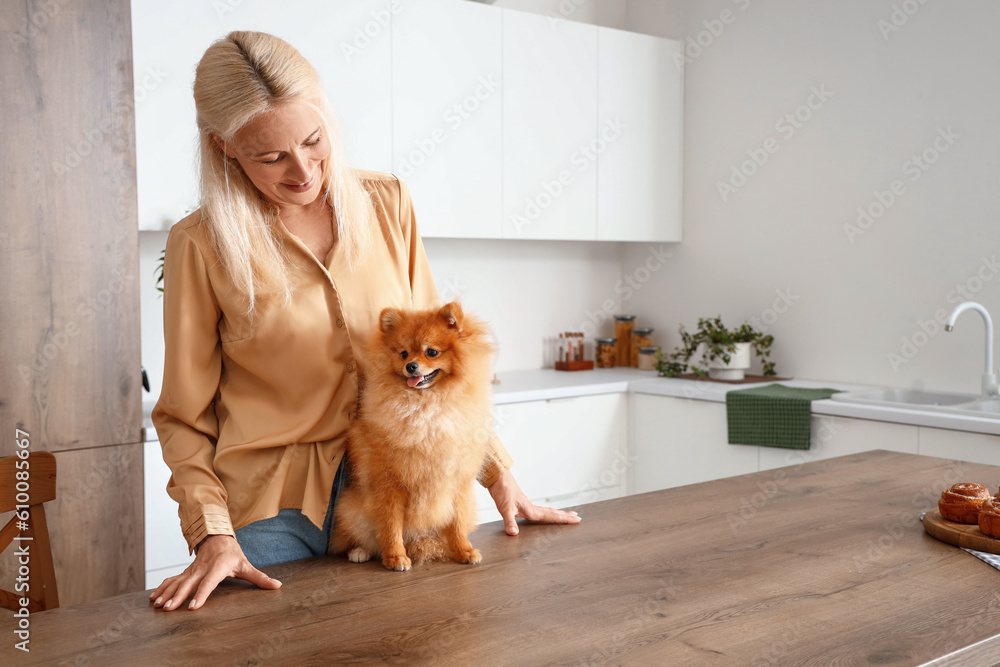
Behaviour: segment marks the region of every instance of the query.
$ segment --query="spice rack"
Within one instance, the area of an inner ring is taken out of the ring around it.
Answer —
[[[579,332],[565,332],[560,334],[557,358],[554,364],[555,369],[561,371],[569,371],[590,370],[594,369],[594,361],[584,359],[584,334]]]

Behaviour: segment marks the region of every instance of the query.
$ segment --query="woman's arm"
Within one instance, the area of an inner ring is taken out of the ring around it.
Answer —
[[[235,539],[227,505],[227,494],[213,467],[218,430],[214,401],[221,377],[221,346],[218,329],[221,312],[213,291],[206,261],[184,222],[176,224],[168,237],[164,265],[164,323],[165,361],[162,391],[152,416],[160,441],[164,460],[172,472],[166,491],[178,503],[182,531],[191,551],[196,551],[195,561],[180,575],[166,579],[151,596],[156,606],[168,610],[176,609],[194,592],[191,609],[199,608],[221,580],[227,576],[244,578],[264,588],[275,588],[281,585],[249,565]]]

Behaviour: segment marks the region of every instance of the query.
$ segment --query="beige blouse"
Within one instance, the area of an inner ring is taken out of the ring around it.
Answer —
[[[214,254],[208,230],[197,211],[176,224],[168,235],[164,267],[164,312],[165,366],[161,395],[152,413],[165,461],[173,472],[166,490],[178,504],[182,530],[191,551],[207,534],[234,534],[234,529],[276,515],[281,508],[297,508],[320,528],[327,512],[334,476],[345,449],[345,431],[358,403],[358,383],[355,350],[374,331],[380,311],[387,306],[425,308],[440,304],[416,223],[409,189],[391,173],[360,171],[365,185],[372,193],[384,243],[376,242],[370,257],[352,273],[337,244],[323,265],[299,239],[280,225],[291,260],[295,265],[293,304],[266,303],[259,305],[253,326],[242,314],[244,305]],[[478,479],[488,487],[513,464],[496,436]]]

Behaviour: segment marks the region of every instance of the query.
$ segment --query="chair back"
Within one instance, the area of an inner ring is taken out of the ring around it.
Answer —
[[[56,463],[54,455],[48,452],[33,452],[24,456],[18,455],[0,458],[0,512],[15,512],[0,532],[0,553],[12,546],[18,571],[22,565],[28,569],[27,580],[19,575],[13,591],[0,589],[0,605],[16,612],[26,607],[29,613],[58,607],[58,596],[51,547],[43,503],[56,499]]]

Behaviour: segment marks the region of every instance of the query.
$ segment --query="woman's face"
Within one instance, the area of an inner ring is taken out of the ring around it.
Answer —
[[[236,133],[233,143],[224,145],[226,154],[235,158],[254,185],[270,200],[282,208],[312,204],[321,193],[322,173],[330,153],[330,144],[322,129],[319,117],[308,105],[289,101],[260,116]]]

